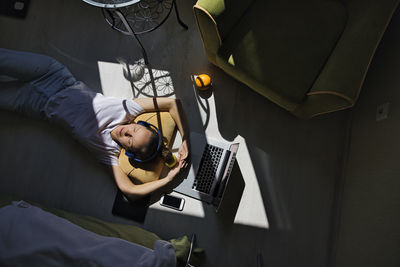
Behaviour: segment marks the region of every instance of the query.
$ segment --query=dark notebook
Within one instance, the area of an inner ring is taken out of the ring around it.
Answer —
[[[151,196],[149,195],[137,200],[133,201],[124,196],[124,194],[118,189],[115,199],[112,211],[112,214],[118,216],[133,220],[139,222],[143,223],[150,203]]]

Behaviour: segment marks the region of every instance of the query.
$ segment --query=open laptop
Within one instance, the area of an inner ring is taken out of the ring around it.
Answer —
[[[187,178],[183,180],[181,184],[173,190],[177,192],[214,205],[218,211],[218,209],[229,181],[229,178],[236,159],[236,155],[239,145],[238,143],[231,143],[215,139],[193,132],[190,135],[190,150],[192,162],[190,168]]]

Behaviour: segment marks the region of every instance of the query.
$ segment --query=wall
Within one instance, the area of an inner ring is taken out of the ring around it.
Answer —
[[[333,266],[341,267],[350,266],[375,266],[400,266],[400,106],[400,13],[398,8],[378,49],[368,74],[359,100],[352,114],[353,120],[347,169],[342,189],[338,231],[334,248]],[[376,122],[376,114],[377,106],[386,102],[390,103],[388,119]]]

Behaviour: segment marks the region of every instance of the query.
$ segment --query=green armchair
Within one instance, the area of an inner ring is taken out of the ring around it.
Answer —
[[[377,47],[397,5],[400,0],[309,0],[305,1],[289,0],[199,0],[194,7],[194,12],[201,35],[206,55],[209,61],[262,95],[300,118],[308,118],[318,115],[352,107],[357,99],[371,61]]]

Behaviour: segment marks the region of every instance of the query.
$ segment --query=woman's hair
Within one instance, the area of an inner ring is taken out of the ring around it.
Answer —
[[[151,132],[151,134],[149,140],[149,141],[141,150],[137,151],[133,151],[136,157],[140,159],[145,159],[149,158],[156,153],[157,148],[159,139],[158,134],[156,130],[152,128],[145,128]],[[164,161],[165,162],[169,163],[173,161],[174,161],[174,159],[172,153],[169,148],[165,146],[163,141],[161,141],[162,143],[159,151],[158,154]]]

